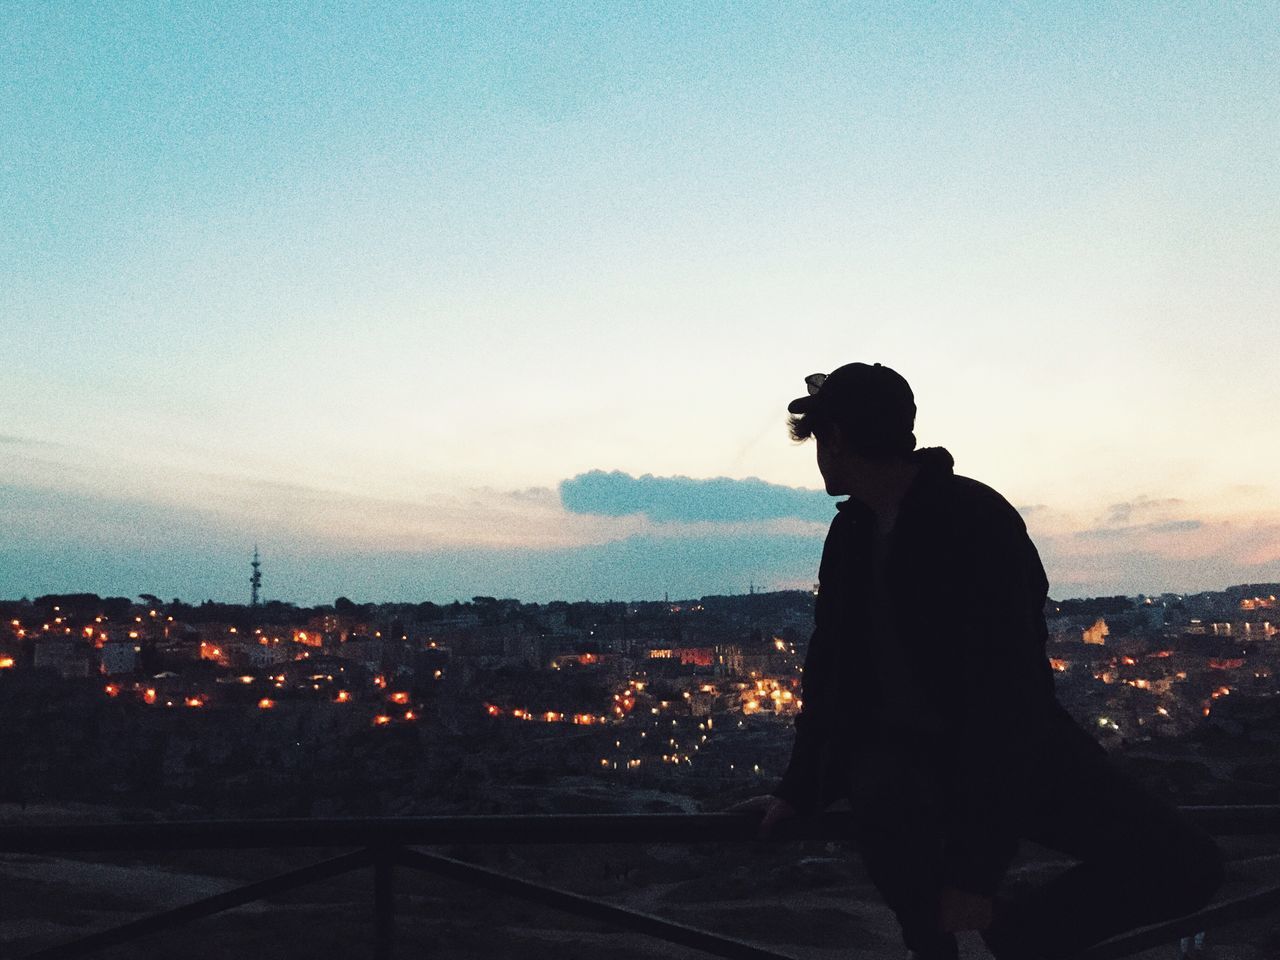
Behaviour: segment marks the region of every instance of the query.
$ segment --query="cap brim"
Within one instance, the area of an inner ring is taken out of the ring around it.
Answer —
[[[815,405],[816,400],[816,396],[805,396],[796,399],[790,402],[787,408],[788,412],[793,415],[801,415],[806,414],[812,411]]]

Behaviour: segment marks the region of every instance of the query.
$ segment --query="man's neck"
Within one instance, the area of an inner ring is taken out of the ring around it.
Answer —
[[[872,513],[876,520],[878,531],[882,534],[889,533],[896,522],[901,503],[920,470],[917,464],[902,459],[877,463],[873,468],[861,472],[862,481],[851,493],[852,497],[865,505]]]

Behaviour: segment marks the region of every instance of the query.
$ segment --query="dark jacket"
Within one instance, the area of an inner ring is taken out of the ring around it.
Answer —
[[[1076,725],[1056,700],[1052,671],[1045,654],[1047,580],[1037,552],[1016,509],[990,487],[953,473],[953,457],[940,447],[914,453],[920,471],[901,502],[884,574],[887,601],[912,684],[942,727],[933,738],[937,755],[945,757],[951,831],[947,839],[944,866],[947,883],[976,892],[993,893],[1005,868],[1018,781],[1040,755],[1063,750],[1103,753],[1097,743]],[[861,745],[878,736],[880,687],[871,632],[873,517],[864,504],[851,500],[840,503],[823,548],[814,628],[804,666],[802,698],[791,761],[775,795],[810,813],[844,796],[850,760]]]

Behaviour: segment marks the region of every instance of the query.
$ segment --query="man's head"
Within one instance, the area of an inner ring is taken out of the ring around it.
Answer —
[[[791,436],[799,442],[813,436],[821,443],[837,433],[850,453],[870,459],[904,458],[914,450],[916,442],[913,431],[916,408],[912,391],[906,380],[893,370],[880,364],[849,363],[838,368],[828,375],[814,374],[806,378],[810,394],[792,401],[789,405]]]

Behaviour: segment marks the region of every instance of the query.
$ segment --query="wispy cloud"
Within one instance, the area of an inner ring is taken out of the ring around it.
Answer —
[[[1105,522],[1109,525],[1126,525],[1132,523],[1137,518],[1150,517],[1154,515],[1164,516],[1182,507],[1185,501],[1178,498],[1152,498],[1145,496],[1139,496],[1131,500],[1112,504],[1107,508]]]
[[[591,471],[552,487],[443,489],[409,486],[395,496],[295,482],[172,470],[139,472],[133,464],[80,467],[82,456],[27,455],[11,444],[0,461],[5,537],[0,547],[0,596],[79,589],[132,594],[146,589],[161,595],[237,597],[242,591],[245,561],[254,541],[262,542],[282,597],[313,602],[343,593],[381,599],[446,598],[484,593],[536,598],[634,598],[740,590],[750,581],[776,587],[810,584],[834,504],[824,493],[751,479],[668,477]],[[1251,509],[1229,511],[1223,498],[1195,501],[1139,496],[1076,516],[1044,503],[1020,507],[1046,563],[1055,596],[1207,589],[1233,582],[1280,579],[1280,516]]]
[[[641,514],[654,522],[746,522],[791,519],[815,522],[829,519],[833,511],[833,500],[822,491],[771,484],[756,478],[736,479],[729,478],[697,479],[684,476],[656,476],[648,474],[637,477],[618,471],[608,472],[596,470],[562,481],[559,486],[560,499],[569,513],[617,517]]]
[[[1033,531],[1056,596],[1173,591],[1188,592],[1221,587],[1231,583],[1280,579],[1280,518],[1270,516],[1222,518],[1188,518],[1112,527],[1092,527],[1080,530]]]
[[[1173,520],[1144,524],[1119,526],[1099,527],[1076,531],[1073,536],[1078,539],[1113,540],[1131,538],[1145,534],[1168,534],[1187,533],[1201,529],[1204,525],[1203,521],[1195,519]]]
[[[61,445],[53,441],[10,434],[0,434],[0,446],[13,447],[40,448],[51,448]]]

